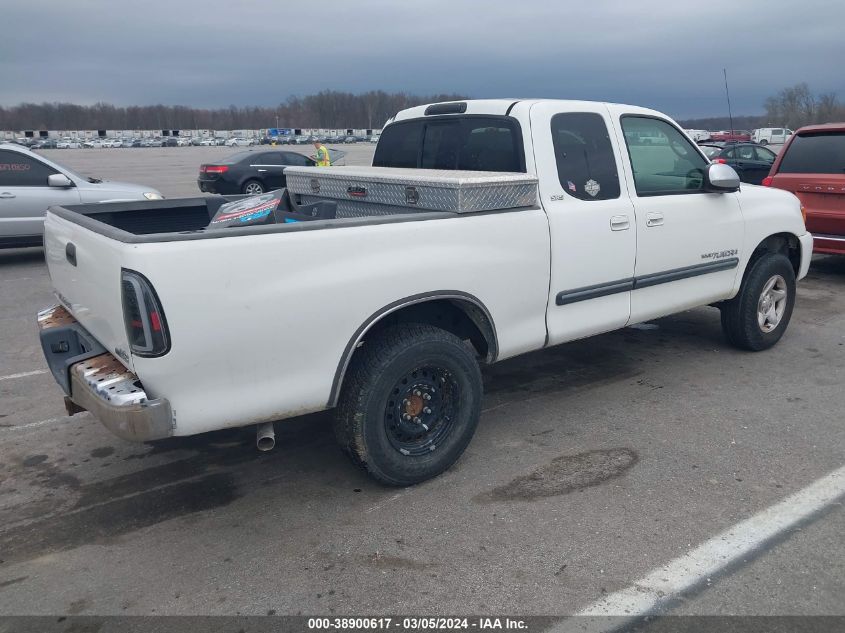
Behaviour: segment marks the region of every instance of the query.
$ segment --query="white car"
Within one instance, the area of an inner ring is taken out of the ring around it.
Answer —
[[[710,133],[708,130],[698,129],[687,129],[685,131],[689,137],[693,140],[697,142],[702,142],[710,140]]]
[[[221,224],[205,227],[220,201],[134,203],[49,210],[46,222],[46,261],[59,305],[38,316],[47,363],[70,401],[69,412],[86,409],[121,437],[140,441],[256,424],[260,446],[271,446],[272,421],[334,408],[335,432],[344,451],[380,482],[403,487],[437,475],[459,459],[477,427],[483,400],[481,365],[701,306],[717,306],[728,342],[747,351],[773,347],[787,329],[796,297],[796,281],[807,275],[813,244],[796,197],[781,190],[742,185],[730,165],[710,162],[674,121],[657,111],[634,106],[581,101],[483,100],[432,104],[402,111],[384,127],[371,167],[285,167],[289,196],[282,195],[281,217],[266,199],[244,202],[240,213],[221,209]],[[422,152],[423,130],[434,119],[449,148]],[[157,218],[154,230],[141,222],[146,209]],[[270,168],[269,162],[256,152],[256,169]],[[744,363],[741,357],[725,354],[723,363]],[[748,380],[765,386],[765,376],[749,375]]]
[[[0,144],[0,248],[21,246],[38,245],[42,240],[44,216],[48,207],[52,205],[69,205],[92,202],[124,200],[159,200],[163,197],[157,190],[145,186],[119,182],[101,180],[82,176],[40,155],[14,144]]]
[[[242,146],[251,146],[255,144],[255,140],[239,137],[227,139],[225,145],[229,147]]]
[[[97,139],[92,139],[83,143],[83,147],[88,148],[95,148],[99,149],[104,147],[104,141]]]
[[[81,143],[74,139],[64,138],[57,142],[56,149],[78,149],[82,147]]]
[[[216,146],[217,144],[216,140],[211,138],[205,138],[200,142],[200,146]]]

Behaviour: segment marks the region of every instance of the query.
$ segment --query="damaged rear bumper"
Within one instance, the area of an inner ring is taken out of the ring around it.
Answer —
[[[69,416],[86,409],[112,432],[122,438],[134,441],[145,441],[165,438],[173,435],[174,427],[170,403],[164,398],[150,399],[135,374],[127,369],[83,328],[64,307],[59,305],[40,312],[38,316],[41,343],[47,362],[54,377],[67,395],[65,402]]]

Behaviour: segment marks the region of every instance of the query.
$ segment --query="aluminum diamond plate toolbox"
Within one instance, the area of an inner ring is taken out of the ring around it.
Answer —
[[[385,205],[410,210],[415,209],[464,213],[531,206],[537,205],[537,178],[530,174],[506,172],[460,171],[372,167],[288,167],[285,171],[289,192],[303,196],[359,203],[347,206],[361,209],[360,215],[366,215],[362,203]],[[345,205],[339,204],[339,212]]]

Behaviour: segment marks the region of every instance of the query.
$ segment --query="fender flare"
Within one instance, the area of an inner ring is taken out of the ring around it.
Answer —
[[[456,290],[442,290],[422,293],[410,296],[391,303],[372,314],[354,333],[344,349],[334,375],[327,407],[332,408],[337,405],[343,380],[355,351],[367,332],[371,330],[377,323],[389,315],[402,309],[414,305],[437,300],[453,300],[459,303],[468,304],[481,314],[473,314],[472,310],[464,310],[466,315],[478,327],[488,344],[488,353],[485,361],[489,364],[494,363],[498,355],[498,339],[495,325],[490,312],[481,300],[471,294]]]

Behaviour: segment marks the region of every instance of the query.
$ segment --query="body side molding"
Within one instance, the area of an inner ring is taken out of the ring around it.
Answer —
[[[666,271],[584,287],[559,292],[556,296],[556,305],[560,306],[619,293],[650,287],[657,285],[736,268],[739,263],[739,258],[733,257],[716,261],[673,269]]]

